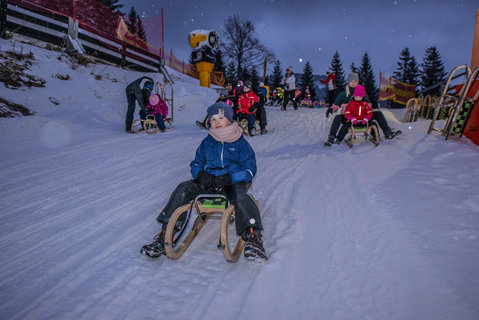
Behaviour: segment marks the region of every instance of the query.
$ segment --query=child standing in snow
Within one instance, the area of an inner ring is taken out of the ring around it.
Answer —
[[[341,128],[338,135],[338,140],[342,141],[347,133],[349,128],[353,125],[362,127],[366,126],[371,119],[373,114],[372,108],[369,103],[363,100],[365,93],[365,88],[361,85],[357,85],[354,90],[353,97],[347,105],[346,110],[344,116],[348,121]]]
[[[178,185],[171,195],[168,202],[157,218],[162,225],[162,230],[155,238],[154,242],[141,248],[141,252],[153,258],[157,258],[165,253],[164,242],[166,227],[171,216],[176,208],[192,201],[200,194],[225,194],[229,200],[235,207],[235,220],[236,232],[245,240],[244,255],[247,260],[267,260],[261,237],[262,224],[259,210],[255,202],[247,193],[248,183],[252,181],[257,169],[254,151],[244,137],[243,132],[236,122],[232,122],[233,112],[231,107],[221,102],[217,102],[208,108],[208,116],[211,126],[209,134],[201,143],[196,152],[195,158],[190,165],[190,171],[193,178]]]
[[[168,107],[158,94],[154,94],[150,96],[148,106],[147,104],[147,109],[149,114],[154,116],[157,123],[158,127],[161,132],[164,132],[166,129],[164,122],[168,114]]]

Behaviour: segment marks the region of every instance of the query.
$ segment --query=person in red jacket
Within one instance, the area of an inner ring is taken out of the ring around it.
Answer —
[[[366,126],[371,119],[373,115],[373,111],[370,103],[363,101],[365,94],[365,88],[361,85],[357,85],[354,90],[353,97],[347,105],[345,113],[345,117],[348,121],[342,126],[338,135],[338,140],[342,141],[347,133],[348,129],[352,125],[361,127]],[[370,124],[375,126],[375,123]]]
[[[327,75],[327,79],[325,80],[319,80],[328,87],[327,98],[327,102],[331,107],[334,102],[336,86],[335,83],[335,76],[330,68],[326,73]]]
[[[237,117],[238,121],[240,121],[247,118],[248,124],[248,130],[250,135],[254,136],[256,132],[255,125],[256,112],[258,108],[259,99],[257,95],[253,93],[252,88],[252,84],[250,80],[246,80],[243,87],[244,93],[238,97],[238,103]]]

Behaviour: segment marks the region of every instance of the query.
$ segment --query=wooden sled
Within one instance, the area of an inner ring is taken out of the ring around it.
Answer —
[[[239,120],[238,124],[243,130],[243,132],[244,134],[249,136],[250,135],[248,127],[248,120],[246,119],[244,119],[240,121]],[[260,133],[259,125],[259,121],[257,119],[255,122],[255,128],[257,133]]]
[[[365,127],[354,127],[352,124],[351,126],[348,130],[349,135],[345,138],[345,142],[348,147],[352,148],[355,143],[359,141],[357,136],[360,135],[364,136],[364,140],[362,141],[369,141],[375,145],[377,147],[379,144],[379,133],[376,125],[369,125],[369,124]]]
[[[179,207],[173,212],[166,229],[165,238],[165,249],[167,257],[173,259],[177,259],[182,256],[205,224],[209,220],[221,220],[220,233],[220,237],[218,247],[222,249],[223,254],[227,262],[236,262],[240,256],[245,244],[243,239],[236,235],[234,220],[235,206],[230,204],[227,206],[228,201],[224,195],[214,194],[201,194],[192,202]]]
[[[154,116],[150,115],[149,115],[144,119],[135,119],[132,124],[132,129],[131,129],[134,133],[138,133],[142,130],[140,129],[143,128],[143,130],[149,134],[153,134],[158,132],[159,128],[156,121]],[[173,123],[166,119],[165,122],[166,129],[169,129],[173,127]]]

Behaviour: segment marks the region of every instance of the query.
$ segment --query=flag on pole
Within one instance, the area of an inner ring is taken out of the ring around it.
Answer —
[[[397,103],[406,105],[409,99],[417,97],[416,96],[416,84],[409,84],[399,81],[393,77],[391,79],[391,83],[394,88],[394,96],[393,101]]]
[[[391,81],[389,80],[380,72],[379,81],[379,100],[381,101],[385,100],[394,99],[395,98],[395,94],[393,86],[391,85]]]
[[[148,49],[149,45],[143,40],[136,35],[131,33],[128,29],[127,25],[121,17],[119,17],[119,19],[115,33],[116,37],[121,40],[126,42],[127,43],[144,49]]]

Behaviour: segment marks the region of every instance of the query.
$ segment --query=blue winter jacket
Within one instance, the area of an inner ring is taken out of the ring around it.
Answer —
[[[192,177],[196,179],[198,172],[202,170],[217,176],[229,173],[232,179],[232,183],[241,182],[251,182],[257,171],[255,155],[254,151],[243,135],[237,140],[230,143],[217,141],[209,134],[201,143],[196,152],[195,159],[190,163]]]

